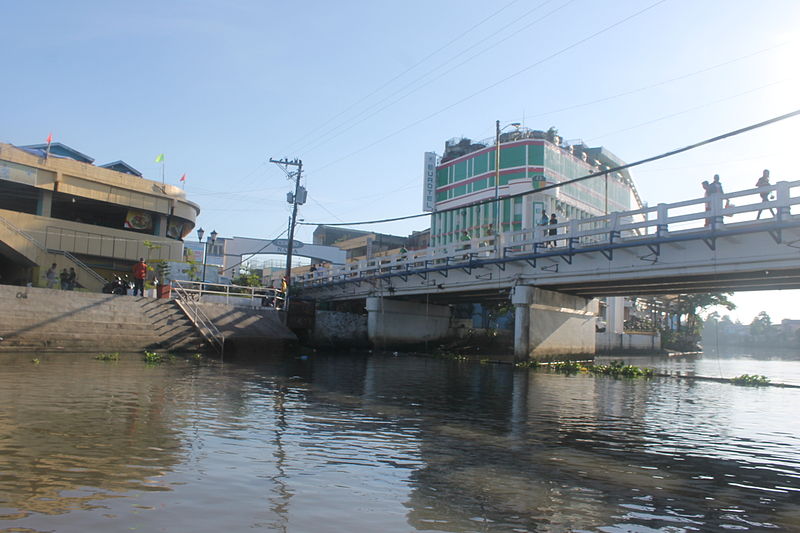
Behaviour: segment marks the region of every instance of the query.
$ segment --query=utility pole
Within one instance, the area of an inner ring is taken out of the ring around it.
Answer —
[[[294,193],[287,194],[287,199],[292,205],[292,214],[289,227],[289,232],[285,272],[286,292],[284,304],[288,310],[291,277],[291,268],[293,249],[294,235],[297,217],[298,205],[305,203],[305,190],[300,185],[300,181],[302,173],[302,160],[296,159],[290,161],[286,158],[278,160],[270,158],[269,161],[282,167],[289,177],[295,177],[295,188]],[[298,169],[294,172],[288,172],[286,167],[295,167]]]

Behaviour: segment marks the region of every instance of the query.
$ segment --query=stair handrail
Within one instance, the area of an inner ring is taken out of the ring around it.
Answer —
[[[15,225],[4,217],[0,216],[0,221],[8,228],[14,232],[21,236],[27,240],[42,251],[45,252],[47,251],[44,245],[43,245],[33,237],[20,229]]]
[[[179,280],[172,280],[172,287],[176,296],[175,301],[184,312],[204,338],[219,352],[220,357],[224,357],[224,349],[225,337],[202,310],[199,306],[199,302],[190,297],[188,293]]]
[[[45,250],[50,253],[63,255],[72,261],[83,271],[87,273],[96,280],[103,284],[107,283],[107,280],[71,253],[65,250],[51,249]]]

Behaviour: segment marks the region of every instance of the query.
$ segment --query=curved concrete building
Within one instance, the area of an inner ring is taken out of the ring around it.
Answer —
[[[80,286],[99,291],[104,279],[115,272],[129,273],[134,262],[141,256],[150,262],[182,260],[184,237],[194,229],[200,206],[187,200],[184,191],[177,187],[146,179],[135,169],[123,161],[116,161],[103,165],[94,165],[94,159],[58,142],[49,145],[16,146],[0,143],[0,282],[44,286],[43,274],[55,262],[58,269],[75,268]]]

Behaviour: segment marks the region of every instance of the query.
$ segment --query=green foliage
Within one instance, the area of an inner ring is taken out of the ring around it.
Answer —
[[[40,360],[39,358],[35,358],[30,361],[35,365],[39,365],[40,364]]]
[[[535,360],[526,360],[528,361],[523,361],[515,363],[515,366],[519,368],[536,368],[540,366],[540,365],[539,361]]]
[[[164,363],[173,360],[174,356],[170,354],[160,354],[156,352],[152,352],[145,350],[144,355],[144,361],[149,365],[156,365]]]
[[[750,334],[757,339],[764,340],[772,334],[772,323],[771,318],[766,311],[761,311],[753,320],[750,325]]]
[[[749,386],[765,386],[770,383],[770,379],[765,376],[761,375],[754,375],[744,374],[737,377],[731,379],[731,383],[736,385]]]
[[[434,354],[439,358],[452,360],[459,361],[466,361],[470,358],[467,355],[451,351],[441,348]]]
[[[583,363],[575,361],[569,361],[553,363],[550,367],[553,371],[569,375],[581,372],[597,375],[605,375],[617,378],[622,377],[652,377],[654,374],[654,370],[649,368],[642,368],[631,365],[627,365],[622,361],[614,360],[606,365],[595,365],[591,363]]]
[[[113,353],[101,353],[95,356],[96,361],[97,360],[108,361],[118,361],[120,358],[120,354],[117,352]]]
[[[735,309],[736,305],[728,299],[732,292],[716,292],[712,293],[680,294],[671,305],[670,313],[675,318],[676,330],[666,329],[662,330],[662,345],[667,348],[677,349],[683,351],[693,351],[697,349],[697,344],[700,340],[703,321],[700,316],[701,312],[711,307],[722,306],[729,310]]]
[[[251,287],[260,287],[262,284],[261,277],[260,273],[249,269],[244,269],[240,271],[239,275],[232,279],[232,284],[237,285]]]
[[[608,365],[591,365],[587,367],[589,372],[598,375],[609,375],[615,377],[653,377],[654,370],[650,368],[642,368],[631,365],[625,365],[624,361],[613,360]]]
[[[579,362],[575,361],[564,361],[562,362],[557,362],[550,365],[551,369],[557,372],[567,374],[574,374],[579,372],[585,368]]]

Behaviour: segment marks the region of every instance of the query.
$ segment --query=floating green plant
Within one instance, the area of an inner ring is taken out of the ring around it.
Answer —
[[[119,352],[114,352],[116,353],[101,353],[95,356],[96,361],[97,360],[108,361],[118,361],[120,357]]]
[[[615,377],[653,377],[654,370],[650,368],[643,368],[630,365],[625,365],[624,361],[613,360],[608,365],[591,365],[586,368],[591,373],[599,375],[609,375]]]
[[[147,364],[154,365],[160,364],[174,359],[174,356],[170,354],[160,354],[156,352],[152,352],[145,350],[144,355],[144,360]]]
[[[535,360],[529,360],[525,361],[516,362],[514,367],[523,368],[536,368],[540,365],[539,361]]]
[[[552,363],[549,367],[553,371],[570,375],[580,372],[589,373],[595,375],[606,375],[614,377],[652,377],[654,374],[654,370],[650,368],[644,368],[631,365],[626,365],[623,361],[613,360],[609,364],[597,365],[590,363],[583,363],[576,361],[569,361]]]
[[[550,368],[555,371],[566,374],[574,374],[586,370],[586,368],[580,363],[576,361],[564,361],[562,362],[556,362],[550,365]]]
[[[770,379],[765,376],[761,375],[754,375],[745,374],[738,376],[731,379],[731,383],[738,385],[747,386],[765,386],[770,383]]]
[[[39,358],[35,358],[30,361],[35,365],[36,365],[40,364],[40,360]]]

